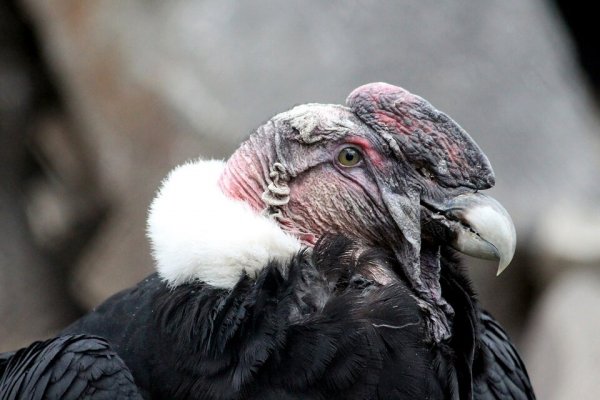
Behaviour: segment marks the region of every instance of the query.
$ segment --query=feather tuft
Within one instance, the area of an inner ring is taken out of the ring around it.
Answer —
[[[225,168],[225,162],[216,160],[204,161],[198,160],[175,168],[166,178],[151,205],[148,218],[147,231],[159,275],[172,287],[195,281],[202,281],[219,288],[231,288],[237,283],[243,273],[253,276],[271,261],[286,262],[301,249],[301,244],[296,238],[284,232],[275,221],[252,210],[248,204],[226,196],[218,186],[218,180]]]

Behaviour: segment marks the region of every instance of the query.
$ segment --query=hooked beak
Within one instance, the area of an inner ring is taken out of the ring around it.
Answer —
[[[513,258],[516,246],[516,234],[514,225],[508,213],[500,203],[493,198],[480,193],[472,193],[456,196],[440,206],[436,207],[438,215],[434,218],[443,223],[450,231],[452,239],[450,245],[455,249],[465,254],[479,258],[499,261],[497,275],[501,274],[507,267]]]

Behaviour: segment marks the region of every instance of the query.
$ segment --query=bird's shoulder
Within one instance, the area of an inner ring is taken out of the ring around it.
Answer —
[[[125,289],[113,295],[98,306],[63,330],[61,334],[78,334],[82,333],[95,334],[100,336],[104,336],[102,331],[108,331],[115,330],[126,327],[128,322],[133,323],[149,315],[148,312],[153,306],[154,299],[161,291],[169,291],[167,286],[156,273],[153,273],[133,287]]]

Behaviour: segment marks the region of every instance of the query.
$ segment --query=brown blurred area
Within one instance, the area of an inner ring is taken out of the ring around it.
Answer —
[[[208,0],[145,1],[8,0],[0,4],[0,351],[10,350],[52,334],[117,291],[134,284],[154,269],[145,235],[146,210],[161,179],[172,167],[193,157],[226,158],[255,126],[280,111],[304,102],[341,103],[354,87],[371,81],[388,81],[425,97],[460,123],[487,153],[496,171],[497,185],[491,192],[512,213],[520,241],[513,265],[498,279],[492,264],[467,260],[482,302],[502,322],[522,350],[540,399],[592,399],[600,390],[600,192],[598,182],[600,162],[600,111],[592,99],[598,75],[586,81],[578,63],[581,46],[568,35],[581,21],[565,25],[553,4],[535,0],[494,2],[328,2],[310,1],[233,3]],[[585,71],[593,76],[593,62],[587,62]]]

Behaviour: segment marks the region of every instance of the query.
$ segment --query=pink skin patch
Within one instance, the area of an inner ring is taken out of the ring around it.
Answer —
[[[256,166],[246,161],[249,161],[237,152],[229,160],[224,171],[219,180],[218,184],[223,193],[234,199],[243,201],[250,205],[254,211],[259,212],[264,209],[264,204],[261,197],[264,190],[261,184],[254,179],[249,174],[249,170],[254,169]]]
[[[479,185],[486,187],[493,185],[493,174],[484,155],[476,156],[480,151],[475,144],[462,129],[446,116],[442,116],[426,101],[402,88],[384,83],[380,82],[364,85],[354,90],[347,99],[347,103],[356,114],[373,128],[401,138],[400,146],[408,149],[410,153],[416,153],[417,150],[434,154],[428,161],[436,164],[442,159],[455,166],[455,170],[466,171],[453,177],[462,183],[473,185],[473,181],[479,181]]]
[[[361,137],[354,136],[347,138],[346,143],[354,145],[360,148],[364,154],[368,157],[372,164],[374,166],[378,169],[383,169],[384,165],[384,161],[383,158],[379,152],[373,148],[372,144],[366,139]]]

